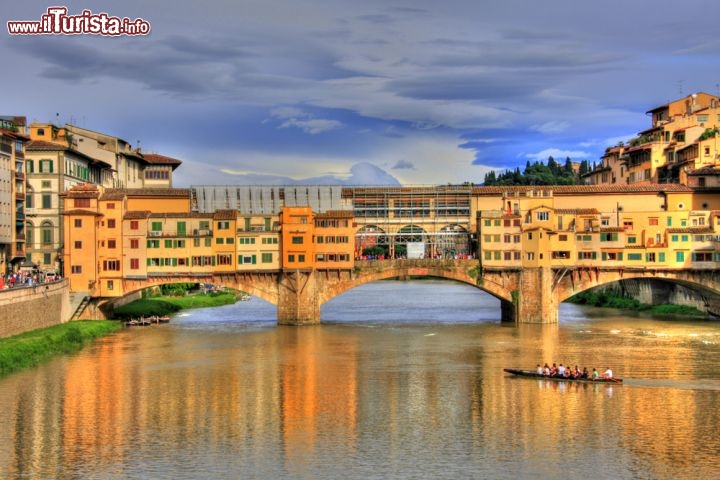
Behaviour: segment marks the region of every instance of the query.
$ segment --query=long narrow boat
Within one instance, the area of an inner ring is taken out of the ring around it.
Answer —
[[[600,378],[596,379],[588,378],[576,378],[560,377],[541,375],[534,371],[504,368],[504,371],[513,375],[547,380],[572,382],[587,383],[597,383],[618,384],[622,384],[623,380],[619,378]]]

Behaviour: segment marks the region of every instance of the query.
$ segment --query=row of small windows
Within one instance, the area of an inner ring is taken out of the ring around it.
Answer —
[[[608,252],[582,251],[577,253],[577,260],[597,260],[599,256],[602,261],[623,261],[624,256],[624,252]],[[666,261],[666,256],[665,252],[647,252],[645,253],[635,252],[626,254],[626,261],[644,261],[647,263],[662,263]],[[484,260],[521,260],[521,251],[500,251],[484,250]],[[716,262],[720,261],[720,252],[691,252],[690,258],[692,262]],[[552,259],[571,259],[571,252],[568,251],[552,251]],[[686,252],[682,251],[676,251],[675,256],[675,262],[685,262]],[[529,261],[534,259],[534,252],[525,252]],[[543,259],[541,253],[539,259]]]

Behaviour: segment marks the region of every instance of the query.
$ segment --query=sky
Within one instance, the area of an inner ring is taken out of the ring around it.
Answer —
[[[122,138],[143,150],[183,160],[174,177],[174,186],[244,184],[432,185],[467,182],[481,184],[489,170],[500,172],[547,159],[599,162],[605,148],[629,139],[650,126],[647,110],[700,91],[720,95],[720,2],[709,0],[666,1],[487,0],[207,0],[200,2],[74,0],[48,3],[29,0],[3,4],[0,56],[3,60],[1,115],[24,115],[30,121],[68,123]],[[9,21],[38,21],[53,6],[66,6],[68,15],[80,15],[83,11],[148,22],[148,35],[10,35],[5,24]]]

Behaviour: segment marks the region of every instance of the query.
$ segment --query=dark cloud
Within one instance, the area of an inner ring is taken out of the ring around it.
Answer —
[[[409,169],[410,170],[415,169],[415,165],[411,162],[406,160],[400,160],[394,165],[393,165],[392,169],[397,170],[405,170]]]

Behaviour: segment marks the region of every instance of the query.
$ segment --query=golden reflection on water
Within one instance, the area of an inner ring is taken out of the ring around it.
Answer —
[[[473,455],[501,465],[507,462],[528,462],[528,470],[547,477],[581,472],[591,455],[610,456],[620,477],[669,478],[668,471],[712,477],[720,448],[718,403],[720,399],[719,350],[715,343],[720,327],[712,324],[705,328],[649,322],[617,324],[610,319],[587,327],[470,325],[413,327],[408,329],[336,327],[278,328],[244,334],[190,333],[170,327],[125,332],[100,342],[86,352],[1,380],[0,401],[6,410],[1,422],[0,475],[7,479],[25,474],[36,479],[63,472],[67,479],[87,469],[122,476],[123,468],[155,453],[173,458],[176,452],[205,451],[238,465],[279,465],[291,476],[305,476],[323,458],[366,458],[371,451],[381,460],[405,458],[410,447],[426,455],[454,446],[474,465]],[[560,362],[602,368],[608,363],[627,380],[625,386],[574,384],[507,377],[502,367],[531,367],[539,361]],[[699,379],[706,379],[705,389],[685,388]],[[647,381],[633,387],[633,378]],[[652,379],[665,381],[653,387]]]

